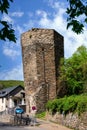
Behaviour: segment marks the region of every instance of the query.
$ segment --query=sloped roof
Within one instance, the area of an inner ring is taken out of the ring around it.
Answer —
[[[8,95],[11,96],[11,93],[18,88],[20,88],[22,91],[23,88],[20,84],[19,86],[15,86],[4,89],[0,90],[0,97],[4,97]]]

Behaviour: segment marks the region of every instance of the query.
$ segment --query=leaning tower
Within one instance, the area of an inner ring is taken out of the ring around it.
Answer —
[[[27,113],[31,112],[31,110],[32,106],[36,106],[38,112],[45,110],[45,106],[48,100],[50,100],[56,98],[57,94],[57,90],[58,88],[57,84],[57,80],[59,73],[58,71],[59,67],[60,58],[64,57],[64,51],[63,36],[56,32],[55,30],[51,29],[45,29],[33,28],[33,29],[26,32],[22,34],[21,38],[22,50],[23,64],[24,78],[24,82],[26,97],[26,111]]]

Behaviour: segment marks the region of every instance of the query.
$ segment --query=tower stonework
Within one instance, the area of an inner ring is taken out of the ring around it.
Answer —
[[[26,97],[26,111],[28,114],[31,110],[32,106],[36,106],[38,112],[45,110],[45,106],[48,100],[50,100],[56,98],[57,94],[57,90],[58,88],[57,83],[57,79],[59,75],[58,68],[59,70],[59,64],[60,58],[64,57],[64,49],[63,36],[56,32],[55,30],[51,29],[45,29],[33,28],[33,29],[26,32],[22,34],[21,40],[22,46],[23,67],[24,73],[24,82]]]

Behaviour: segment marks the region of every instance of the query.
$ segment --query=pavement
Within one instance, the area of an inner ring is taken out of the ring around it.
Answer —
[[[40,128],[42,130],[44,127],[44,130],[73,130],[71,129],[66,127],[58,124],[56,123],[51,122],[49,121],[39,120],[40,125],[37,127]]]
[[[37,122],[39,122],[34,125],[30,126],[12,126],[8,124],[4,123],[0,123],[0,130],[73,130],[71,129],[66,127],[52,122],[44,120],[39,120],[38,118]]]

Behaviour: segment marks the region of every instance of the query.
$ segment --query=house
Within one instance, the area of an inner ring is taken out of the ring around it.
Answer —
[[[8,108],[14,108],[18,106],[24,107],[25,105],[25,95],[24,88],[20,85],[18,86],[11,87],[4,89],[0,90],[0,112],[3,111],[7,110],[5,109]]]

